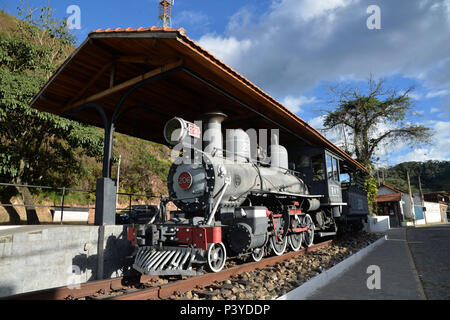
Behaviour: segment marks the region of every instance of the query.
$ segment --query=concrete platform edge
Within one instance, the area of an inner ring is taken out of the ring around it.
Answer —
[[[383,243],[387,240],[387,235],[384,236],[373,243],[357,252],[341,262],[327,270],[317,275],[306,282],[297,288],[277,298],[276,300],[304,300],[313,294],[319,289],[328,284],[332,280],[348,269],[350,267],[359,261],[375,248]]]

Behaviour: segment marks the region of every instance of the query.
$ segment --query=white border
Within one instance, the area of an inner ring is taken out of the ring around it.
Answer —
[[[297,288],[275,299],[278,300],[303,300],[312,295],[319,289],[328,284],[332,280],[338,276],[360,260],[376,247],[383,243],[387,238],[386,234],[385,236],[379,239],[373,243],[357,252],[341,262],[327,270],[315,276]]]

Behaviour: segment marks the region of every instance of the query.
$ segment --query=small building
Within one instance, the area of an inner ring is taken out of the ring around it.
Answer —
[[[450,222],[450,196],[448,192],[436,192],[424,194],[424,205],[426,212],[428,218],[428,212],[430,212],[430,215],[434,215],[428,219],[427,219],[427,223],[438,222]]]
[[[384,184],[380,184],[377,195],[376,200],[378,207],[377,215],[382,216],[390,216],[390,227],[399,227],[405,219],[415,219],[415,211],[410,199],[409,193],[395,187]]]

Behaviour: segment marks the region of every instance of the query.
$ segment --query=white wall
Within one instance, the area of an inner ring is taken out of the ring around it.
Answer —
[[[365,231],[367,232],[371,232],[375,233],[382,232],[380,233],[387,231],[390,227],[390,223],[389,216],[381,216],[371,217],[369,216],[367,221],[369,222],[365,225]]]
[[[426,222],[429,223],[434,223],[441,222],[441,218],[440,207],[439,203],[429,202],[425,201],[424,204],[426,209],[425,214]]]

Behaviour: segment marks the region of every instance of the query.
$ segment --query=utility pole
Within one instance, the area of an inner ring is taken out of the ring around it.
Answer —
[[[119,192],[120,173],[121,157],[121,155],[119,155],[118,165],[117,170],[117,175],[116,190],[117,195]],[[116,201],[116,207],[117,209],[118,199],[118,195],[116,198],[117,203]]]
[[[419,189],[421,201],[421,204],[423,213],[423,217],[425,220],[425,224],[427,223],[426,218],[425,212],[424,209],[425,211],[424,197],[421,184],[420,174],[419,173],[418,179],[419,185]]]
[[[421,205],[424,206],[424,197],[422,189],[421,182],[420,174],[419,173],[418,179],[419,185],[419,189],[421,200]]]
[[[415,226],[415,220],[414,205],[413,201],[411,188],[410,181],[409,170],[407,170],[407,177],[408,187],[410,202],[411,205],[410,206],[411,213],[413,218],[414,224]]]

